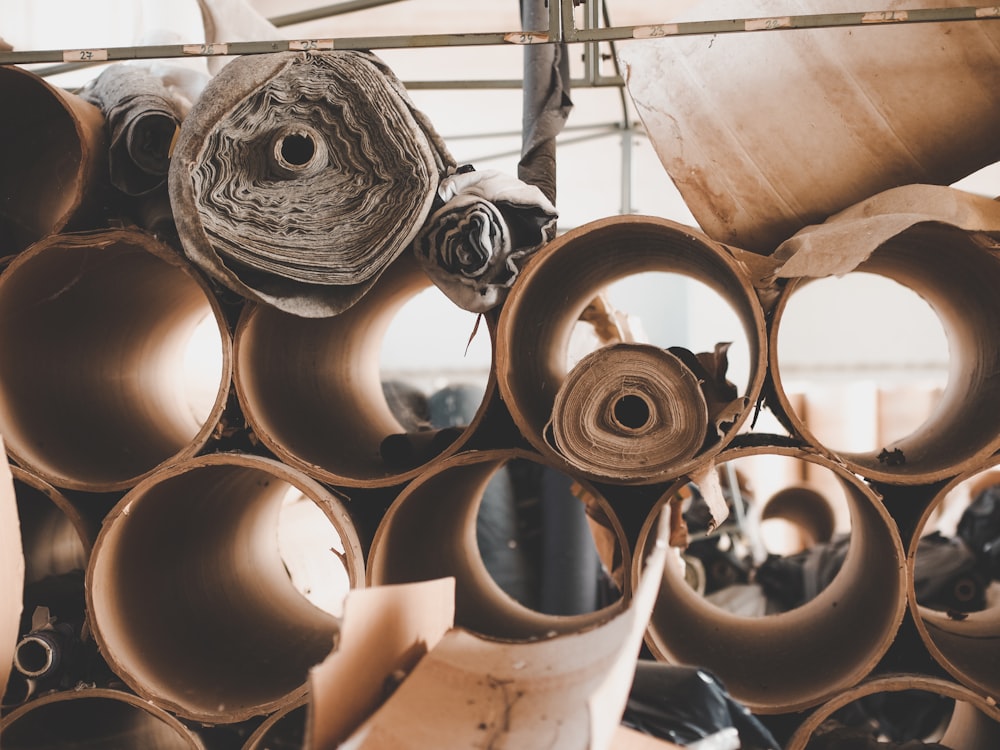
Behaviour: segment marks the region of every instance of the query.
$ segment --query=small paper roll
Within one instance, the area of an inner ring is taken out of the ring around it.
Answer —
[[[706,402],[694,373],[669,351],[650,345],[622,343],[604,347],[586,356],[572,369],[556,394],[550,426],[552,444],[574,468],[615,481],[633,482],[671,476],[675,468],[693,458],[705,442],[708,426],[708,412]]]

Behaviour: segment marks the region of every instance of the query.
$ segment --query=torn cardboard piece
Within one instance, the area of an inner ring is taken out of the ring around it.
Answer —
[[[800,229],[893,186],[915,183],[950,184],[1000,159],[1000,98],[995,96],[1000,66],[1000,25],[989,23],[907,24],[691,36],[624,42],[618,48],[626,85],[657,154],[703,231],[714,239],[766,255]],[[701,4],[678,20],[729,19],[872,11],[869,0],[731,0]],[[964,0],[886,0],[878,7],[890,10],[964,6]]]
[[[630,688],[638,652],[658,588],[668,550],[661,538],[650,557],[629,609],[596,628],[543,641],[511,643],[486,640],[459,629],[450,630],[420,662],[386,702],[342,747],[354,750],[380,748],[408,749],[477,747],[560,750],[605,750],[612,747]]]
[[[0,691],[7,685],[18,641],[23,595],[25,563],[22,549],[19,520],[12,474],[5,454],[2,437],[0,437],[0,522]]]
[[[772,257],[776,264],[771,278],[818,277],[848,274],[869,258],[878,247],[899,234],[919,224],[934,223],[950,226],[970,232],[997,233],[993,241],[1000,240],[1000,201],[949,187],[924,184],[913,184],[887,190],[858,203],[832,216],[824,223],[807,227],[781,244]]]
[[[310,690],[312,697],[307,722],[307,748],[318,750],[337,747],[381,704],[397,674],[404,675],[432,648],[454,624],[455,581],[452,577],[425,582],[351,590],[345,600],[344,614],[336,648],[325,661],[310,672]]]

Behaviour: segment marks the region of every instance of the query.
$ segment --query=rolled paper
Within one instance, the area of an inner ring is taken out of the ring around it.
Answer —
[[[484,312],[501,303],[517,277],[521,266],[554,233],[557,211],[540,189],[496,170],[481,171],[459,171],[443,179],[437,192],[442,205],[434,211],[414,241],[414,250],[423,268],[438,287],[457,305],[472,312]]]
[[[867,28],[800,29],[788,32],[739,33],[632,41],[618,47],[627,88],[657,154],[701,228],[715,240],[765,254],[798,231],[882,190],[910,183],[950,184],[1000,159],[1000,100],[994,95],[1000,63],[1000,25],[985,21],[965,23],[868,24]],[[788,15],[873,11],[870,0],[734,0],[701,4],[685,15],[700,20],[768,17],[776,21]],[[877,5],[887,12],[968,5],[966,0],[887,0]]]
[[[102,177],[107,155],[104,117],[99,109],[75,95],[51,85],[39,76],[15,66],[0,66],[0,97],[5,103],[0,155],[0,258],[17,253],[49,234],[70,228],[80,228],[89,222],[103,192]]]
[[[110,137],[108,164],[112,186],[130,196],[144,195],[165,184],[169,168],[170,150],[182,117],[169,92],[161,80],[140,67],[119,63],[106,69],[80,92],[82,97],[100,108],[106,118]]]
[[[212,277],[235,292],[303,317],[327,317],[344,311],[364,295],[390,263],[408,247],[428,216],[441,175],[453,162],[426,118],[412,105],[401,83],[381,60],[368,52],[333,51],[304,54],[294,52],[239,58],[228,64],[208,85],[182,125],[171,163],[169,186],[178,232],[186,254]]]
[[[681,360],[666,350],[651,345],[621,343],[601,348],[584,357],[569,373],[556,394],[550,421],[553,445],[572,466],[591,475],[615,481],[632,483],[672,477],[673,469],[693,458],[705,442],[708,426],[708,410],[697,377]]]

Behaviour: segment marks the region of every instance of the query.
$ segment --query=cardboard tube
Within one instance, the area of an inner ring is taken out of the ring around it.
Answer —
[[[760,512],[760,522],[775,519],[781,519],[797,527],[803,537],[813,544],[829,541],[833,535],[836,523],[834,511],[828,500],[817,490],[807,485],[796,485],[782,488],[765,501]]]
[[[204,746],[196,734],[167,712],[129,693],[113,689],[90,688],[52,693],[33,700],[0,719],[0,745],[7,750],[45,750],[58,747],[84,747],[96,750],[119,750],[124,747],[154,750],[204,750]]]
[[[981,243],[977,234],[932,224],[918,225],[890,239],[857,267],[856,271],[877,274],[897,282],[921,296],[938,316],[949,343],[950,363],[949,379],[938,405],[927,420],[906,437],[868,452],[835,451],[832,446],[823,446],[792,407],[782,385],[780,349],[781,325],[788,300],[810,280],[804,277],[791,280],[779,297],[772,318],[769,352],[769,370],[775,386],[778,406],[794,432],[812,445],[843,461],[852,471],[870,480],[906,485],[929,484],[966,471],[1000,449],[1000,434],[995,417],[1000,411],[1000,394],[996,373],[1000,371],[1000,345],[992,334],[1000,328],[1000,303],[995,292],[1000,285],[1000,259]]]
[[[647,645],[660,661],[706,667],[720,678],[734,698],[761,714],[797,711],[825,701],[854,684],[873,669],[892,642],[906,609],[903,548],[893,520],[871,489],[843,467],[810,451],[774,446],[730,449],[719,456],[718,464],[748,456],[778,453],[832,470],[844,488],[852,522],[850,546],[844,564],[832,582],[812,600],[793,610],[758,618],[738,616],[718,608],[700,596],[685,580],[682,558],[669,556],[659,595],[646,636]],[[652,512],[640,533],[637,549],[644,549],[659,512]],[[683,485],[679,483],[660,500],[662,509]]]
[[[85,570],[92,545],[97,531],[65,494],[32,473],[18,467],[11,466],[20,520],[21,536],[25,557],[25,582],[28,586],[50,576],[56,576],[76,570]]]
[[[18,463],[57,487],[103,492],[128,488],[164,463],[193,455],[207,443],[226,403],[231,365],[231,344],[221,308],[207,284],[177,253],[138,230],[108,230],[48,237],[18,256],[0,276],[0,429],[4,432],[10,453]],[[186,351],[203,320],[215,324],[218,371],[203,365],[189,376],[184,367]],[[207,398],[194,398],[207,389]]]
[[[344,559],[330,551],[329,566],[346,566],[350,585],[360,585],[364,579],[360,542],[341,500],[304,474],[271,459],[239,454],[213,454],[173,464],[158,471],[125,495],[108,516],[95,545],[87,578],[88,603],[94,635],[111,668],[139,695],[183,717],[210,723],[230,723],[273,711],[304,693],[308,670],[330,651],[337,618],[313,605],[293,584],[280,552],[276,530],[282,506],[290,492],[299,491],[317,505],[342,538]]]
[[[249,306],[239,322],[235,338],[235,387],[251,430],[281,459],[324,482],[344,486],[373,487],[398,485],[416,476],[432,461],[456,453],[474,432],[494,389],[492,374],[482,403],[472,423],[452,441],[444,440],[424,451],[412,451],[413,462],[400,466],[401,453],[392,446],[405,429],[391,411],[382,390],[379,365],[382,341],[389,326],[406,302],[432,284],[408,253],[394,262],[365,297],[346,312],[330,318],[302,318],[265,305]],[[382,447],[389,449],[388,461]]]
[[[492,578],[481,557],[476,540],[476,519],[485,488],[495,473],[507,463],[516,460],[530,461],[551,467],[544,459],[530,452],[514,449],[463,452],[431,467],[407,487],[388,510],[375,534],[369,555],[367,578],[370,585],[409,583],[446,577],[456,578],[455,625],[486,636],[509,639],[528,639],[578,630],[604,620],[627,605],[630,587],[618,602],[597,611],[578,615],[548,615],[529,608],[513,600]],[[611,525],[621,549],[625,550],[624,533],[607,501],[591,485],[584,485],[585,493],[596,506],[596,512]]]
[[[698,377],[682,361],[666,350],[643,344],[618,343],[601,348],[584,357],[568,374],[556,395],[552,410],[551,444],[574,468],[589,474],[608,477],[619,483],[641,483],[673,473],[675,466],[689,462],[705,444],[709,420],[707,407]]]
[[[982,610],[966,613],[952,613],[931,609],[918,603],[913,582],[920,537],[933,530],[926,526],[943,505],[947,496],[960,484],[990,470],[1000,467],[1000,460],[992,458],[988,463],[957,477],[940,489],[921,516],[909,546],[907,560],[910,582],[908,593],[909,606],[921,638],[934,659],[959,682],[980,694],[992,696],[1000,695],[1000,657],[996,644],[1000,636],[1000,607],[993,605]],[[998,477],[993,476],[990,481],[994,483]]]
[[[551,417],[557,392],[567,377],[567,352],[572,330],[586,308],[605,287],[622,278],[646,272],[663,272],[686,275],[716,291],[732,308],[743,324],[751,368],[746,390],[740,394],[743,407],[728,416],[719,439],[688,460],[674,462],[641,478],[642,484],[668,480],[701,467],[730,441],[746,418],[761,389],[765,372],[765,334],[763,313],[756,294],[743,269],[724,248],[696,230],[665,219],[641,216],[617,216],[593,222],[565,233],[541,249],[526,268],[501,311],[497,329],[496,368],[499,391],[521,433],[550,460],[577,473],[545,439],[545,428]],[[591,470],[583,474],[596,481],[609,481],[608,473]]]
[[[15,254],[47,235],[81,223],[87,211],[97,206],[107,157],[104,117],[99,109],[76,96],[46,83],[43,78],[16,66],[2,66],[0,70],[0,100],[5,102],[3,123],[0,127],[0,224],[0,257]]]
[[[859,699],[875,694],[917,690],[954,699],[955,705],[943,736],[937,742],[944,746],[958,750],[991,750],[1000,744],[1000,712],[993,701],[964,687],[940,678],[915,674],[888,674],[871,679],[847,689],[818,708],[798,727],[785,746],[786,750],[805,750],[817,729],[838,710]]]
[[[267,717],[247,739],[243,746],[242,750],[269,750],[273,748],[279,748],[304,747],[304,743],[307,713],[307,702],[305,698],[300,698]]]

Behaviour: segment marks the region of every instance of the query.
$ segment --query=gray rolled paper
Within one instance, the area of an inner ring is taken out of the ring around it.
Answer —
[[[401,83],[379,58],[366,52],[333,51],[314,53],[284,53],[235,59],[213,78],[182,125],[172,160],[169,181],[172,207],[185,253],[209,274],[234,291],[304,317],[326,317],[344,311],[362,297],[388,265],[411,243],[430,211],[439,179],[453,161],[425,117],[413,107]]]
[[[467,311],[483,313],[501,303],[518,275],[521,265],[554,234],[557,211],[539,188],[495,170],[477,171],[458,171],[442,180],[437,192],[443,204],[433,212],[414,242],[414,251],[422,267],[435,284],[456,304]]]
[[[127,195],[135,196],[147,194],[166,183],[170,160],[169,151],[182,117],[173,97],[161,80],[142,68],[127,64],[118,64],[108,68],[81,92],[82,98],[99,107],[106,117],[110,133],[109,160],[110,179],[113,185]]]

